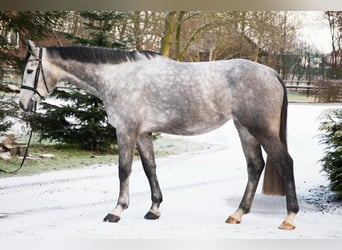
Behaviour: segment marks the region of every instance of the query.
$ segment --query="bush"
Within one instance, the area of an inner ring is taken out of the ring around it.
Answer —
[[[64,105],[60,105],[48,103],[41,103],[43,112],[37,113],[33,116],[31,115],[26,117],[26,119],[31,125],[35,132],[38,132],[41,141],[46,139],[64,144],[67,144],[81,149],[102,152],[111,152],[116,141],[116,130],[107,121],[107,115],[101,100],[96,97],[75,89],[66,91],[56,90],[53,93],[57,100],[62,100]]]
[[[323,134],[321,134],[321,138],[320,142],[326,145],[325,156],[320,160],[323,164],[322,168],[328,175],[330,183],[331,190],[335,192],[338,199],[342,200],[342,112],[341,108],[336,110],[333,110],[326,113],[322,116],[321,120],[320,130],[326,132]]]

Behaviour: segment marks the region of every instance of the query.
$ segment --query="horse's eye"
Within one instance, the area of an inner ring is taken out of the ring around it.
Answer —
[[[28,69],[27,72],[27,74],[30,74],[34,71],[32,69]]]

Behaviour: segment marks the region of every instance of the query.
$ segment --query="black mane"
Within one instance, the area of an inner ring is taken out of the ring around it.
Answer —
[[[151,59],[160,55],[156,52],[150,51],[128,51],[115,49],[95,47],[77,46],[52,46],[50,47],[46,47],[49,56],[55,57],[56,56],[61,58],[64,60],[73,60],[85,63],[103,64],[107,63],[114,64],[119,64],[125,62],[134,61],[138,60],[138,55],[142,55],[148,59]]]

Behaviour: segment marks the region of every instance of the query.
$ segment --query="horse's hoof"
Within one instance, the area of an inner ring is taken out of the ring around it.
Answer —
[[[102,220],[105,222],[118,222],[120,219],[120,217],[113,214],[110,214],[110,213]]]
[[[240,224],[241,221],[231,216],[229,216],[227,220],[224,222],[231,224]]]
[[[158,215],[154,213],[153,214],[150,210],[144,217],[146,219],[150,220],[154,220],[159,219],[160,215]]]
[[[296,227],[292,224],[286,221],[283,221],[281,225],[280,224],[279,229],[284,230],[294,230]]]

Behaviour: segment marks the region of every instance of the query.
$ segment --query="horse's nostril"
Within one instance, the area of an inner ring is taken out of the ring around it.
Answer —
[[[23,102],[19,102],[19,106],[22,110],[27,111],[22,103]]]
[[[23,111],[28,112],[32,112],[34,107],[34,102],[32,101],[31,100],[25,108],[25,106],[20,100],[19,105],[19,106]]]

